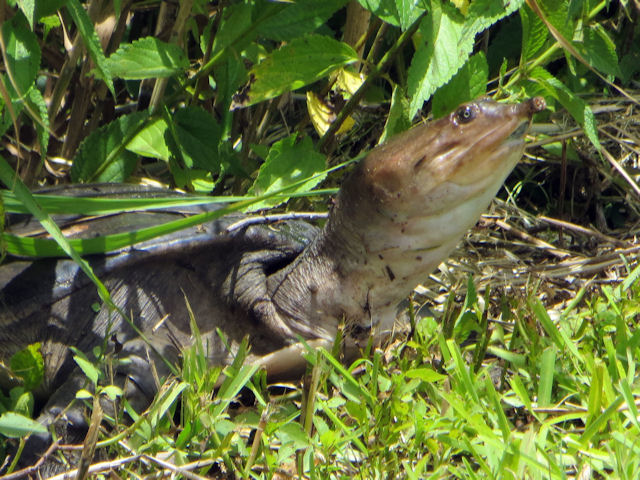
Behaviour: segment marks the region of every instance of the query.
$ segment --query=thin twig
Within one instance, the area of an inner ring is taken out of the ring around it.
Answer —
[[[570,222],[548,217],[540,214],[537,218],[549,224],[562,228],[586,235],[596,237],[602,240],[621,247],[630,247],[629,243],[610,236],[596,230],[584,227]]]
[[[328,213],[306,212],[290,212],[290,213],[255,216],[244,218],[228,226],[225,230],[226,234],[242,229],[246,228],[252,225],[274,223],[287,220],[319,220],[328,218]]]

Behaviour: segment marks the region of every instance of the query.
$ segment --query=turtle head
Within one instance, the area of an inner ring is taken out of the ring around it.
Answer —
[[[345,180],[323,231],[292,266],[270,279],[270,291],[274,292],[274,303],[290,318],[298,320],[298,333],[309,336],[328,325],[334,328],[340,319],[384,332],[394,323],[397,305],[443,261],[467,230],[474,225],[523,153],[525,135],[534,113],[545,108],[544,100],[538,97],[519,104],[500,104],[488,99],[482,99],[462,105],[447,117],[410,129],[371,151]]]
[[[447,116],[432,122],[412,128],[371,151],[344,182],[333,211],[325,229],[327,252],[340,251],[338,266],[341,289],[338,293],[345,301],[336,301],[334,296],[330,302],[355,305],[367,304],[370,311],[372,324],[388,325],[395,317],[395,306],[442,262],[463,236],[477,221],[523,153],[525,136],[534,113],[545,109],[544,99],[537,97],[519,104],[501,104],[485,98],[462,105]]]
[[[545,102],[540,96],[519,104],[500,104],[485,98],[462,105],[449,115],[431,123],[419,126],[393,138],[390,142],[375,149],[367,156],[354,176],[373,207],[384,215],[397,218],[428,215],[476,197],[492,197],[521,156],[524,148],[524,138],[533,114],[545,108]],[[474,217],[476,209],[472,208]]]

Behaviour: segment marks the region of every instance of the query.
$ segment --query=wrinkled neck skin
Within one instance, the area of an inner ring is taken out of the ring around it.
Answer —
[[[294,335],[310,338],[334,339],[340,321],[362,333],[385,336],[393,326],[399,303],[444,260],[467,230],[474,225],[522,154],[524,145],[522,138],[531,115],[538,109],[532,102],[516,105],[500,105],[487,100],[471,104],[477,111],[475,120],[469,124],[457,122],[459,111],[430,125],[422,125],[400,135],[387,144],[373,150],[345,181],[323,231],[292,264],[268,278],[267,288],[278,314]]]

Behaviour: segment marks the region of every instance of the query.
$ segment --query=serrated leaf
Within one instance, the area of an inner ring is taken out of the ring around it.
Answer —
[[[405,30],[425,11],[421,6],[417,6],[418,2],[414,0],[358,0],[363,7],[371,12],[382,20],[390,24],[401,28]]]
[[[613,75],[619,78],[621,74],[618,62],[615,45],[607,33],[600,25],[584,29],[583,41],[581,45],[576,45],[577,48],[590,65],[605,75]]]
[[[150,78],[163,78],[184,72],[189,66],[189,62],[183,51],[178,45],[166,43],[154,37],[146,37],[129,44],[121,44],[117,51],[112,54],[106,61],[106,65],[113,76],[128,80],[140,80]]]
[[[46,428],[38,422],[15,412],[4,412],[0,417],[0,434],[10,438],[18,438],[23,437],[32,433],[38,433],[43,434],[47,433]]]
[[[243,46],[253,41],[257,34],[256,30],[252,26],[252,5],[242,2],[230,5],[225,8],[222,13],[220,25],[214,39],[211,51],[211,57],[220,59],[229,54],[229,50],[234,50],[237,55]],[[203,45],[203,51],[206,50],[206,45]],[[234,49],[228,48],[234,45]],[[266,8],[274,8],[270,6]]]
[[[379,143],[383,143],[393,136],[406,130],[411,126],[411,121],[408,116],[409,106],[409,102],[403,89],[399,86],[395,86],[392,95],[390,108],[386,123],[382,134],[379,140]]]
[[[177,137],[175,143],[168,141],[170,148],[178,148],[179,151],[173,150],[174,155],[182,160],[188,168],[200,168],[214,173],[220,171],[220,164],[217,152],[223,130],[210,113],[198,107],[188,107],[178,110],[171,118],[173,125],[173,130]]]
[[[311,35],[295,39],[274,52],[253,68],[250,74],[252,81],[247,92],[248,99],[245,105],[251,105],[277,96],[287,91],[298,89],[327,76],[336,69],[357,61],[358,57],[355,51],[347,44],[322,35]]]
[[[528,6],[524,6],[519,12],[521,20],[522,30],[522,37],[521,60],[523,63],[533,58],[544,45],[548,37],[548,31],[543,21],[538,16],[534,14]]]
[[[1,31],[6,61],[5,68],[12,74],[6,77],[5,82],[11,78],[10,82],[4,84],[10,86],[10,94],[13,100],[22,99],[32,86],[36,78],[40,64],[41,52],[36,35],[30,30],[26,19],[22,14],[18,13],[1,25]]]
[[[469,4],[469,8],[465,17],[465,24],[464,35],[469,35],[473,36],[493,25],[501,19],[515,12],[524,5],[525,0],[475,0]]]
[[[30,29],[33,30],[34,25],[36,17],[36,4],[35,0],[18,0],[17,2],[18,6],[24,15],[27,20],[29,24]]]
[[[463,16],[451,5],[433,1],[428,15],[421,21],[420,30],[422,41],[417,48],[408,71],[407,93],[410,99],[410,117],[413,117],[435,90],[449,81],[452,77],[467,60],[473,49],[476,35],[502,18],[512,13],[523,4],[523,0],[510,1],[507,6],[493,0],[476,0],[470,4],[467,14]]]
[[[326,158],[315,150],[310,139],[306,137],[296,143],[297,133],[286,138],[277,142],[272,146],[266,161],[261,167],[254,183],[249,190],[248,195],[260,195],[280,190],[286,186],[313,176],[323,171],[326,167]],[[285,202],[288,198],[279,197],[262,201],[251,206],[251,211],[275,206]],[[324,179],[325,175],[320,175],[295,188],[291,193],[309,191]]]
[[[105,82],[112,95],[115,97],[115,92],[112,77],[106,64],[106,59],[96,32],[90,19],[87,13],[78,0],[67,0],[66,7],[74,22],[83,40],[89,54],[96,67],[98,76]]]
[[[546,93],[557,100],[583,129],[587,137],[598,150],[601,148],[598,137],[595,116],[587,103],[578,97],[561,82],[541,67],[537,67],[530,72],[530,77],[535,80],[545,89]]]
[[[566,39],[571,39],[573,36],[573,28],[575,23],[569,20],[569,2],[566,0],[537,0],[537,4],[543,13],[545,17],[562,35]]]
[[[462,16],[453,7],[444,9],[434,1],[432,10],[422,21],[419,29],[423,37],[423,41],[417,48],[409,68],[407,86],[410,103],[409,116],[412,118],[434,91],[449,80],[465,62],[471,50],[473,43],[473,38],[463,38],[462,33],[464,25]]]
[[[258,34],[265,37],[273,40],[282,41],[288,40],[301,35],[312,32],[322,25],[339,9],[348,3],[348,0],[299,0],[293,3],[283,4],[281,9],[277,13],[270,16],[258,24],[257,28]]]
[[[129,177],[135,168],[137,161],[137,156],[125,148],[128,144],[142,129],[148,117],[148,112],[137,112],[117,118],[112,122],[94,131],[83,141],[78,150],[71,169],[71,177],[74,182],[123,182]]]
[[[166,121],[162,118],[157,118],[150,122],[126,145],[126,149],[136,154],[143,156],[161,159],[165,161],[169,161],[170,152],[165,140],[165,136],[168,128]]]
[[[441,117],[452,111],[462,103],[472,100],[486,93],[486,87],[488,79],[488,66],[484,52],[479,52],[471,57],[449,82],[437,90],[434,95],[432,101],[432,113],[435,119]]]
[[[416,0],[395,0],[396,7],[401,30],[405,30],[409,28],[418,18],[425,10],[417,5],[418,1]]]
[[[34,343],[15,353],[10,359],[9,365],[13,373],[21,378],[24,383],[24,387],[28,390],[32,390],[41,384],[44,374],[44,361],[40,351],[41,343]]]

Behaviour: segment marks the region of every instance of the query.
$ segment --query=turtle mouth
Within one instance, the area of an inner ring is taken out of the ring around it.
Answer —
[[[511,133],[507,139],[507,141],[520,140],[523,138],[526,133],[528,129],[530,124],[530,120],[525,120],[519,124],[515,130]]]

